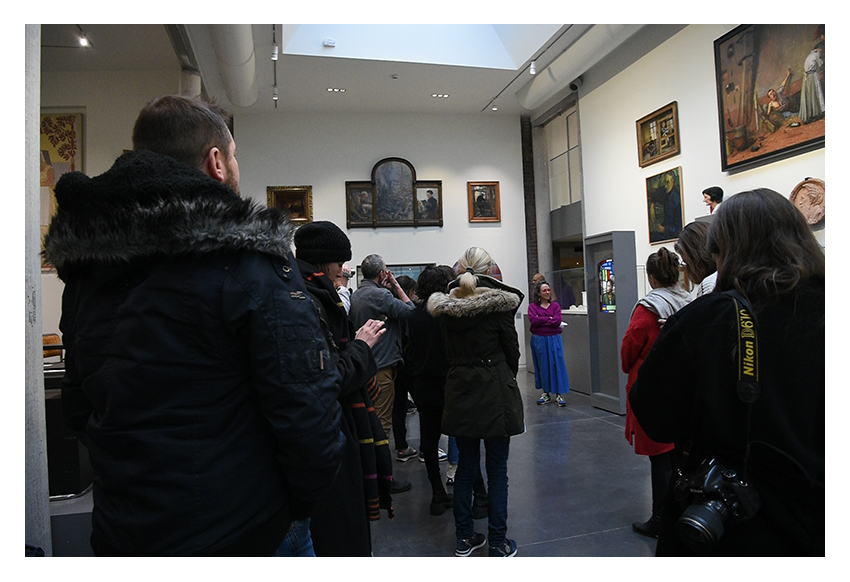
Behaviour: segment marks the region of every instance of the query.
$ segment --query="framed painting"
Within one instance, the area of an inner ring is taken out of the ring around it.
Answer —
[[[304,224],[312,221],[312,186],[279,186],[275,187],[269,186],[267,189],[267,203],[269,207],[275,207],[288,212],[291,221],[296,224]]]
[[[414,168],[408,161],[400,158],[387,158],[378,162],[373,168],[372,177],[374,197],[375,226],[415,226],[414,199],[414,184],[416,180]]]
[[[55,185],[64,173],[76,171],[84,171],[83,159],[83,112],[64,112],[48,113],[41,113],[40,122],[40,228],[42,241],[56,212]],[[52,270],[52,264],[42,263],[42,270]]]
[[[468,182],[468,200],[469,222],[500,222],[500,205],[499,182]]]
[[[825,24],[760,24],[740,26],[714,41],[715,71],[722,170],[727,171],[748,169],[825,146],[825,85],[824,52]]]
[[[684,220],[682,198],[682,167],[675,168],[646,178],[646,191],[650,244],[661,243],[677,239],[682,230]]]
[[[416,196],[416,222],[417,226],[443,226],[442,209],[442,187],[440,181],[428,182],[422,181],[418,181],[415,186]]]
[[[636,121],[639,162],[639,166],[642,168],[674,156],[680,153],[680,146],[677,102],[675,101]]]
[[[346,222],[347,228],[369,227],[370,228],[375,226],[374,206],[374,195],[371,181],[346,181]]]

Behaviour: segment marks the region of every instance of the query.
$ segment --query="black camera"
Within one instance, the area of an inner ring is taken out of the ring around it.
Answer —
[[[727,523],[740,523],[749,519],[760,509],[761,501],[757,493],[751,485],[741,480],[735,470],[728,469],[713,460],[703,462],[692,474],[680,475],[675,484],[674,492],[677,500],[683,504],[689,503],[675,526],[678,536],[688,547],[699,552],[704,552],[712,548],[723,535]]]

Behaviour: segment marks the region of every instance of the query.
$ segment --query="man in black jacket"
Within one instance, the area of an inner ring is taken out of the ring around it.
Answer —
[[[65,174],[56,187],[58,210],[45,241],[45,252],[65,284],[60,326],[67,354],[61,401],[67,425],[84,433],[94,473],[92,550],[99,555],[285,555],[291,546],[282,541],[297,535],[336,477],[344,445],[338,389],[340,377],[300,274],[290,254],[292,227],[283,213],[238,197],[239,171],[233,138],[222,110],[191,98],[169,95],[152,101],[140,114],[133,132],[134,151],[122,155],[108,172],[92,179],[80,173]]]

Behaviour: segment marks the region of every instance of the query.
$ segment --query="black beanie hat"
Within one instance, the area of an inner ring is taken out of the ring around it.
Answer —
[[[344,232],[332,222],[326,221],[309,222],[301,226],[296,231],[294,237],[297,258],[313,265],[348,261],[352,257],[350,241]]]

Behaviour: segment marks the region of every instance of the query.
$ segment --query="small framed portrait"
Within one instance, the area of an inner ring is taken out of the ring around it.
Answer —
[[[646,178],[646,189],[649,231],[649,240],[651,244],[666,242],[677,239],[683,228],[682,179],[682,167],[677,167],[662,173]]]
[[[286,211],[289,215],[291,221],[296,224],[301,224],[312,222],[312,186],[269,186],[267,189],[267,203],[269,207],[274,207]]]
[[[500,222],[500,209],[499,182],[468,182],[468,200],[469,222]]]
[[[346,188],[347,228],[371,227],[375,227],[374,200],[374,193],[371,181],[346,181]]]
[[[636,121],[639,162],[639,166],[642,168],[679,154],[680,148],[677,102],[675,101]]]
[[[417,226],[443,226],[442,209],[442,187],[440,181],[428,182],[418,181],[415,188],[416,192],[416,222]]]

